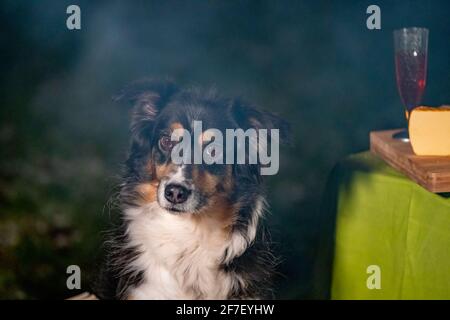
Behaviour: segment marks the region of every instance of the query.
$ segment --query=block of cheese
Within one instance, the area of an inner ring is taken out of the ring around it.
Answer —
[[[431,156],[450,156],[450,106],[442,106],[438,108],[432,107],[425,107],[421,106],[416,108],[411,112],[409,122],[409,130],[410,140],[413,150],[416,155]]]

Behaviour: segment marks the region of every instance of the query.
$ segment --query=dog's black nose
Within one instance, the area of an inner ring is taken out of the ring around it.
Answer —
[[[174,204],[179,204],[185,202],[188,198],[191,192],[190,190],[183,186],[178,184],[170,184],[165,187],[165,189],[164,194],[166,199],[170,202]]]

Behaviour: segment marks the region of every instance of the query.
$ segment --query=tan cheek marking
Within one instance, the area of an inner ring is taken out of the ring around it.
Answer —
[[[217,177],[205,172],[200,173],[194,169],[193,174],[194,179],[197,174],[198,184],[199,182],[203,192],[211,194],[209,204],[205,207],[197,214],[193,215],[193,218],[195,222],[199,227],[211,230],[219,231],[219,239],[222,241],[230,237],[233,226],[236,222],[238,215],[239,206],[230,203],[228,196],[229,195],[233,185],[232,174],[232,170],[231,166],[228,166],[225,178],[221,180]],[[224,191],[217,193],[217,187],[220,180],[224,187]]]
[[[202,174],[202,179],[206,189],[211,192],[214,192],[216,189],[219,183],[219,178],[207,172],[204,172],[204,174]]]
[[[161,177],[163,177],[165,172],[167,172],[167,165],[165,164],[161,164],[163,165],[156,165],[155,168],[155,178],[159,180],[160,180]]]
[[[199,189],[203,191],[202,192],[206,194],[210,194],[214,193],[219,182],[219,181],[218,177],[212,175],[207,172],[204,171],[200,171],[198,167],[194,165],[192,175],[195,185],[199,187]]]
[[[231,234],[232,228],[236,221],[237,217],[237,212],[224,196],[219,195],[213,197],[211,200],[211,204],[201,210],[202,211],[192,216],[195,224],[200,228],[212,231],[212,234],[218,235],[218,237],[209,239],[209,241],[214,241],[215,238],[218,241],[222,241],[229,238]]]
[[[165,177],[171,172],[175,171],[175,165],[171,164],[153,165],[151,160],[147,165],[147,170],[151,175],[153,179],[149,182],[140,184],[136,187],[136,191],[139,195],[141,200],[144,204],[153,202],[157,200],[157,192],[160,181],[163,177]]]
[[[140,197],[144,204],[155,202],[157,199],[157,191],[159,183],[159,181],[151,181],[153,182],[145,183],[141,184],[136,187],[136,191],[139,193]]]
[[[196,166],[193,167],[192,175],[195,185],[199,187],[202,192],[209,195],[214,194],[217,190],[218,185],[221,184],[226,192],[230,192],[233,188],[234,184],[232,176],[232,166],[227,164],[226,169],[226,174],[224,178],[220,178],[205,171],[202,171]]]

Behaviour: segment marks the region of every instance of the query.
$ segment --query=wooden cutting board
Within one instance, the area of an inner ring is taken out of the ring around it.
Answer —
[[[409,142],[405,142],[392,138],[392,135],[402,130],[398,129],[396,130],[376,131],[370,132],[370,146],[371,152],[379,156],[390,165],[403,173],[423,187],[431,192],[438,193],[450,192],[450,157],[422,156],[415,155]]]

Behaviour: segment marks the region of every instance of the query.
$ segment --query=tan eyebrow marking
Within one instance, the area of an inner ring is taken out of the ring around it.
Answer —
[[[177,129],[184,129],[183,125],[181,123],[177,122],[174,122],[170,125],[170,129],[173,131]]]
[[[199,141],[197,142],[201,145],[203,145],[212,141],[213,137],[215,137],[214,134],[214,132],[208,129],[207,128],[199,137]]]
[[[176,139],[175,140],[179,139],[183,136],[183,132],[186,130],[181,123],[177,122],[173,122],[170,126],[171,134],[172,137],[176,137]]]

